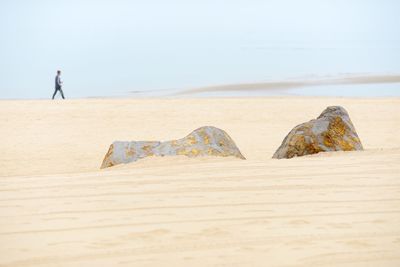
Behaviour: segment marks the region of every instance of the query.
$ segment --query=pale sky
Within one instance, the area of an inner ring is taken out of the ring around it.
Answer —
[[[192,87],[216,84],[257,81],[268,79],[304,75],[366,72],[371,73],[400,73],[400,1],[390,0],[296,0],[289,1],[247,0],[148,0],[144,1],[110,0],[0,0],[0,98],[47,98],[51,96],[54,86],[54,77],[57,69],[63,70],[64,90],[67,96],[78,97],[122,94],[129,91]]]

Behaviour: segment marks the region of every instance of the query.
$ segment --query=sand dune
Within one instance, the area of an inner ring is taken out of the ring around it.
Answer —
[[[55,101],[1,101],[0,108],[2,150],[0,161],[0,266],[400,266],[400,260],[400,99],[314,98],[277,97],[273,98],[197,99],[102,99]],[[214,125],[227,131],[246,157],[246,161],[233,158],[147,158],[137,162],[100,171],[99,167],[110,143],[115,140],[167,140],[182,136],[201,125]],[[287,160],[272,160],[271,156],[289,130],[294,126],[317,116],[327,105],[343,105],[348,111],[366,150],[362,152],[346,152],[326,153]]]
[[[201,93],[214,92],[245,91],[247,92],[252,91],[274,91],[281,92],[284,90],[306,87],[329,85],[340,85],[363,84],[381,84],[400,83],[400,75],[360,75],[356,75],[345,75],[334,77],[322,77],[310,79],[296,79],[277,81],[270,81],[254,83],[229,84],[188,89],[177,93],[177,95],[189,95]]]

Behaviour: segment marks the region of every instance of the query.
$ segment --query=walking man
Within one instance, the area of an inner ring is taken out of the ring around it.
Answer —
[[[63,99],[65,99],[62,89],[62,82],[60,77],[61,75],[61,71],[59,70],[58,69],[57,74],[55,78],[55,90],[52,98],[54,101],[55,94],[56,96],[57,91],[60,91],[60,93]]]

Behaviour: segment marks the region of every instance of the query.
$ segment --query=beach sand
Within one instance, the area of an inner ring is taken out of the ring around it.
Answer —
[[[0,168],[0,266],[308,266],[400,266],[400,98],[329,98],[307,97],[271,97],[267,98],[163,99],[114,99],[38,100],[0,100],[0,133],[1,143]],[[203,125],[212,125],[227,131],[247,159],[206,157],[193,159],[184,157],[147,158],[135,163],[99,170],[103,157],[114,140],[169,140],[183,137],[193,130]],[[296,125],[317,117],[328,105],[341,105],[347,109],[366,151],[326,153],[287,160],[270,159],[290,129]]]

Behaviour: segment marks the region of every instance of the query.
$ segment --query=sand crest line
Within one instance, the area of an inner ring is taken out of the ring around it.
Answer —
[[[180,91],[175,95],[187,95],[199,93],[212,92],[241,91],[263,91],[261,90],[279,91],[293,89],[303,87],[327,85],[340,85],[363,84],[379,84],[400,83],[400,74],[394,74],[392,75],[355,75],[332,77],[308,79],[272,81],[252,83],[226,84],[211,86],[199,87]]]

